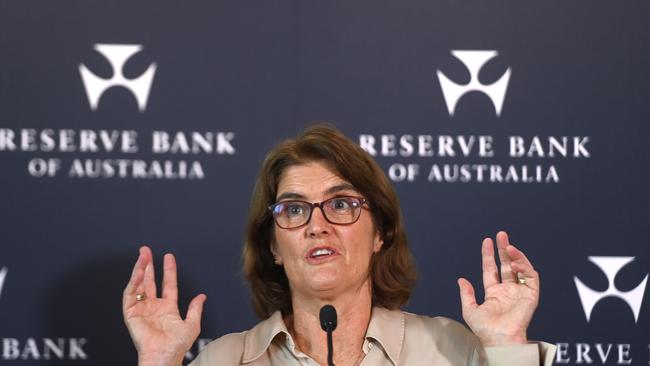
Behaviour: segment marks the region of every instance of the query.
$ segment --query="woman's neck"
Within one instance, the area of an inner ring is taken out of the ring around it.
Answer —
[[[333,334],[334,363],[338,366],[356,365],[363,355],[362,347],[371,315],[372,300],[370,280],[368,279],[358,288],[353,291],[330,297],[318,298],[313,296],[303,296],[296,294],[292,296],[293,314],[285,319],[288,328],[293,337],[297,347],[321,365],[327,365],[327,341],[326,332],[321,329],[319,317],[320,308],[326,304],[331,304],[336,308],[337,316],[337,326]]]

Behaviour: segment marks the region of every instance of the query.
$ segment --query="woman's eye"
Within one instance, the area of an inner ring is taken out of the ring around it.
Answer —
[[[343,198],[337,198],[339,199],[334,199],[332,202],[332,208],[336,209],[337,210],[342,210],[347,209],[351,207],[351,203],[349,199]]]
[[[291,204],[293,205],[288,205],[286,208],[286,213],[289,215],[298,215],[302,214],[304,210],[302,206],[301,205]]]

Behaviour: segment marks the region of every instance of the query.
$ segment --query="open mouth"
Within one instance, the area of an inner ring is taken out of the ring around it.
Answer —
[[[325,247],[317,247],[312,249],[308,252],[307,257],[309,259],[320,259],[329,257],[335,254],[336,254],[336,252],[333,248]]]

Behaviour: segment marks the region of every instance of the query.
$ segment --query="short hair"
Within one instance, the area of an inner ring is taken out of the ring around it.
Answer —
[[[273,238],[274,220],[268,206],[275,203],[279,181],[282,174],[288,167],[317,161],[326,163],[334,172],[354,186],[368,201],[374,224],[383,239],[382,249],[372,256],[369,271],[372,289],[372,305],[394,310],[406,304],[412,292],[417,277],[413,260],[407,241],[397,196],[391,184],[382,170],[368,153],[333,127],[325,124],[318,124],[308,128],[298,137],[286,140],[278,145],[267,154],[260,171],[253,190],[246,230],[243,254],[243,269],[252,291],[252,300],[256,314],[263,319],[279,309],[283,314],[292,314],[291,293],[284,267],[275,264],[271,248]]]

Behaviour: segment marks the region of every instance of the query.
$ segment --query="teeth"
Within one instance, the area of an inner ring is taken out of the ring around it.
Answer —
[[[313,252],[311,256],[314,257],[322,256],[325,255],[329,255],[333,253],[334,252],[328,249],[319,249],[314,252]]]

